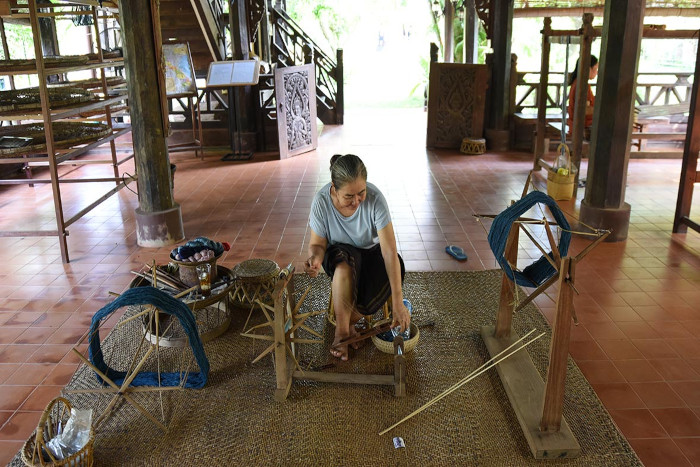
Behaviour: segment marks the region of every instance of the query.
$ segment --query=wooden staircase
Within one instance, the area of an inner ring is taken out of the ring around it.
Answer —
[[[160,20],[163,43],[189,43],[191,54],[197,76],[205,76],[210,62],[224,60],[226,56],[226,32],[223,15],[221,11],[222,2],[218,0],[160,0]]]

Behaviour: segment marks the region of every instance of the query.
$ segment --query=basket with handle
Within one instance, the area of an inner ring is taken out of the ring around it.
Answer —
[[[43,412],[36,430],[25,443],[21,452],[21,458],[25,465],[32,467],[36,466],[75,467],[88,467],[93,465],[93,451],[95,435],[94,429],[90,429],[90,436],[88,442],[79,450],[65,459],[56,459],[46,447],[46,443],[60,432],[70,417],[71,411],[71,403],[63,397],[57,397],[51,401]]]
[[[570,150],[566,144],[560,143],[557,149],[557,153],[565,152],[567,163],[562,174],[555,168],[548,169],[547,180],[547,194],[556,200],[569,200],[573,197],[574,186],[576,175],[576,169],[572,165]]]

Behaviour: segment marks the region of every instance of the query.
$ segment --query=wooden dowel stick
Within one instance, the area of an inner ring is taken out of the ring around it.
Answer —
[[[430,401],[395,424],[384,430],[379,433],[380,436],[386,433],[402,423],[413,417],[433,404],[453,392],[460,387],[499,363],[519,351],[523,349],[546,334],[544,332],[531,340],[497,360],[492,359],[480,368],[471,373],[471,374],[455,385]],[[508,349],[523,339],[521,339],[508,347]],[[500,355],[504,352],[502,352],[497,355]]]

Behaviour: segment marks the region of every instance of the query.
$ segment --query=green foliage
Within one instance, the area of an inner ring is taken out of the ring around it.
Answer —
[[[23,25],[5,23],[5,27],[9,50],[11,51],[10,58],[15,59],[30,59],[34,58],[34,53],[32,32],[30,27]]]

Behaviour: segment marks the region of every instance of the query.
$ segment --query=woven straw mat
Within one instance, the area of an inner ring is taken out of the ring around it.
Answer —
[[[377,434],[441,393],[491,358],[480,336],[480,326],[493,324],[498,301],[501,271],[478,272],[407,272],[403,294],[413,303],[414,321],[422,332],[416,349],[407,355],[407,397],[395,398],[391,386],[336,384],[295,381],[285,403],[274,400],[275,379],[273,363],[269,356],[254,364],[250,363],[270,342],[240,337],[248,309],[235,312],[228,332],[204,345],[211,367],[207,386],[200,390],[164,391],[161,400],[157,393],[138,393],[133,396],[157,417],[164,417],[169,429],[166,434],[127,403],[120,403],[115,413],[98,429],[95,444],[95,465],[203,465],[438,465],[520,466],[525,465],[627,466],[642,465],[616,427],[575,363],[569,358],[564,414],[583,451],[577,459],[535,461],[495,369],[490,370],[383,436]],[[345,363],[328,356],[334,329],[326,323],[325,314],[315,317],[309,324],[325,336],[324,345],[300,345],[300,362],[303,368],[336,364],[325,371],[391,374],[394,357],[380,352],[369,341]],[[113,367],[128,365],[142,336],[141,322],[133,320],[104,338],[105,360]],[[304,275],[296,275],[296,290],[299,297],[312,280],[313,287],[300,312],[326,309],[330,281],[324,276],[313,280]],[[513,327],[520,336],[533,329],[550,331],[544,319],[532,304],[514,316]],[[96,419],[112,397],[85,393],[66,396],[78,408],[94,408]],[[527,348],[544,380],[550,340],[549,334]],[[74,389],[99,387],[92,372],[82,366],[67,387]],[[161,371],[170,371],[180,360],[184,350],[160,348]],[[395,450],[392,437],[402,436],[407,447]],[[264,315],[257,309],[252,316],[261,323]],[[155,369],[156,362],[150,362],[145,369]],[[303,330],[298,337],[313,338]],[[125,315],[139,311],[134,306]],[[199,371],[194,362],[189,371]]]

